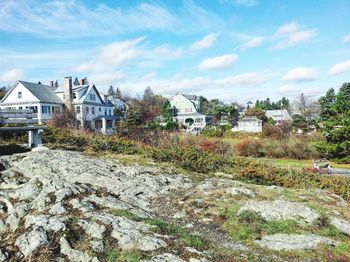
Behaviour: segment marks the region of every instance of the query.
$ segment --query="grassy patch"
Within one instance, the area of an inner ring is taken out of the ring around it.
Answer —
[[[177,235],[182,242],[187,246],[198,248],[202,248],[208,246],[209,242],[205,239],[199,236],[191,234],[189,230],[183,228],[176,225],[170,224],[164,221],[159,219],[147,218],[142,218],[135,215],[126,210],[114,210],[110,213],[116,216],[121,216],[138,222],[142,222],[154,226],[154,231],[160,234],[171,235]]]
[[[251,211],[246,210],[229,218],[223,226],[233,239],[246,242],[251,243],[256,239],[260,238],[265,235],[268,235],[280,233],[285,233],[287,234],[296,233],[301,230],[299,226],[296,221],[290,220],[271,221],[267,221],[261,217],[258,213]]]
[[[113,249],[108,251],[107,252],[106,257],[106,261],[111,262],[138,262],[141,260],[142,256],[140,252],[141,251],[135,250],[124,251],[120,251]]]

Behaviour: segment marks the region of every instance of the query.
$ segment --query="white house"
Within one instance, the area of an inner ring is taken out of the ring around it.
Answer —
[[[59,97],[55,95],[54,91],[54,87],[46,85],[32,83],[18,80],[14,85],[7,93],[3,98],[0,103],[0,108],[3,109],[7,108],[12,109],[32,109],[36,113],[38,113],[38,119],[39,123],[45,122],[51,118],[53,114],[57,113],[62,111],[63,107],[63,102]]]
[[[114,108],[115,109],[121,112],[125,118],[125,116],[129,108],[129,105],[121,98],[116,98],[112,96],[107,96],[107,99],[113,104]]]
[[[38,119],[40,123],[46,123],[56,113],[62,112],[63,108],[75,111],[76,117],[81,123],[82,126],[92,127],[92,129],[106,133],[112,132],[115,122],[119,117],[114,116],[113,105],[108,99],[102,98],[95,85],[85,84],[83,80],[80,85],[73,85],[71,77],[65,77],[63,86],[55,89],[51,80],[50,85],[46,85],[31,83],[18,80],[14,86],[1,101],[0,108],[32,109],[38,113]]]
[[[255,116],[251,116],[247,117],[243,117],[241,120],[238,121],[238,126],[232,128],[232,131],[237,132],[262,132],[262,120],[259,119]]]
[[[275,122],[276,120],[276,124],[280,124],[281,122],[288,121],[292,121],[292,119],[290,115],[286,109],[283,109],[279,110],[269,110],[265,111],[265,114],[267,118],[272,118]]]
[[[174,119],[177,123],[181,124],[187,128],[187,130],[194,132],[200,132],[206,125],[210,124],[211,117],[205,115],[200,113],[200,97],[195,95],[190,95],[178,94],[171,99],[170,100],[170,104],[174,111]]]

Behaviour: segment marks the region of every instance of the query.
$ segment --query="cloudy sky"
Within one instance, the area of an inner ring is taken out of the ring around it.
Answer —
[[[320,96],[330,87],[338,88],[343,82],[350,80],[350,0],[198,0],[139,1],[135,0],[86,1],[80,0],[0,0],[0,86],[11,84],[18,79],[45,82],[58,79],[62,84],[63,76],[86,77],[100,89],[106,91],[109,85],[118,86],[129,95],[141,94],[146,87],[150,85],[155,93],[170,95],[180,92],[218,98],[227,102],[266,98],[278,99],[283,96],[292,98],[301,92],[309,96]]]

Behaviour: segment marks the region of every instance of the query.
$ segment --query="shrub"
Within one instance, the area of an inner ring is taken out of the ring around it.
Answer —
[[[201,134],[204,136],[211,137],[223,137],[224,133],[225,133],[225,129],[217,128],[205,128],[202,132]]]
[[[265,140],[264,145],[266,156],[272,158],[280,158],[303,159],[308,159],[320,156],[319,155],[310,143],[305,142],[295,137],[291,137],[293,138],[278,140],[273,140],[271,139]]]
[[[213,153],[221,155],[229,155],[233,154],[233,149],[231,145],[225,142],[218,140],[199,139],[199,141],[197,147],[198,149],[206,152]]]
[[[269,124],[264,126],[263,131],[264,136],[267,137],[277,138],[280,139],[289,137],[291,133],[292,127],[292,126],[289,122],[285,121],[278,125],[273,125]]]
[[[242,142],[236,145],[235,144],[236,153],[237,151],[238,155],[248,157],[261,157],[265,155],[265,152],[263,146],[259,141],[253,140],[247,140],[247,139]]]

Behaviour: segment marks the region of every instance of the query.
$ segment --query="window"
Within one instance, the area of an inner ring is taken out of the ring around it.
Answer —
[[[102,108],[101,110],[101,106],[99,109],[99,112],[101,112]]]
[[[90,94],[90,99],[91,101],[95,101],[96,99],[96,95],[94,94]]]
[[[44,106],[43,104],[42,109],[42,113],[45,114],[50,114],[50,106]]]
[[[73,93],[73,99],[76,99],[77,95],[76,97],[76,93]]]
[[[81,113],[81,109],[80,106],[76,106],[76,113],[79,114]]]
[[[89,112],[89,107],[87,105],[86,110],[87,115]]]
[[[17,109],[22,109],[22,106],[21,106]]]
[[[92,107],[92,114],[95,115],[95,107]]]
[[[107,109],[105,107],[105,112],[104,112],[106,116],[107,114]]]
[[[111,109],[109,109],[109,115],[111,115]]]
[[[21,99],[22,97],[22,92],[18,92],[18,99]]]

